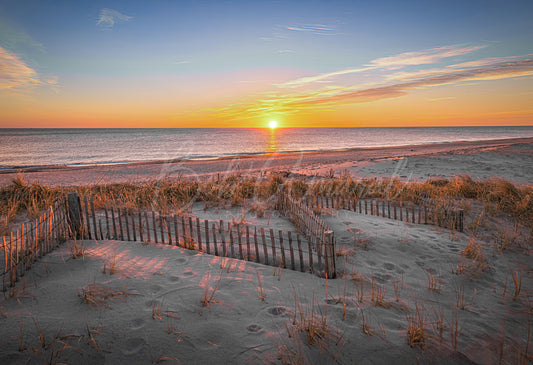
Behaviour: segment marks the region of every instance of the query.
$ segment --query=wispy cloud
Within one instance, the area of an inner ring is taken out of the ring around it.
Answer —
[[[469,46],[465,47],[453,46],[446,46],[413,52],[407,52],[392,56],[379,58],[371,61],[363,67],[359,67],[325,73],[313,76],[304,77],[278,85],[281,87],[288,87],[293,88],[302,86],[311,83],[341,75],[357,73],[378,69],[397,69],[409,66],[416,66],[437,63],[446,58],[467,54],[485,47],[486,46]]]
[[[305,32],[313,34],[318,35],[330,36],[339,34],[335,27],[327,25],[321,24],[301,24],[299,25],[291,25],[286,27],[287,30],[297,32]]]
[[[0,90],[7,89],[17,88],[25,86],[29,86],[43,84],[37,72],[26,64],[20,57],[0,46]]]
[[[451,96],[449,97],[432,98],[427,99],[428,101],[437,102],[441,101],[452,100],[456,99],[456,97]]]
[[[290,114],[308,110],[329,110],[341,105],[364,103],[405,96],[412,90],[444,85],[455,84],[480,80],[494,80],[533,75],[533,59],[524,59],[507,62],[503,62],[475,68],[451,69],[436,69],[415,79],[399,81],[385,77],[385,84],[363,85],[353,85],[342,87],[334,87],[295,92],[293,88],[289,90],[280,88],[278,92],[269,92],[261,99],[251,104],[235,105],[220,109],[216,112],[227,117],[246,118],[255,118],[266,113],[277,113]],[[354,70],[346,70],[330,74],[340,75]],[[314,82],[320,76],[325,77],[325,74],[315,77]]]
[[[488,66],[501,63],[523,58],[526,57],[532,56],[532,54],[529,54],[521,56],[515,56],[499,57],[487,58],[466,62],[450,65],[446,68],[466,68],[479,67]]]
[[[362,68],[357,68],[342,70],[326,73],[321,74],[313,76],[304,77],[294,80],[289,81],[282,84],[276,86],[282,87],[286,87],[293,88],[302,86],[309,83],[316,82],[336,76],[354,73],[366,71],[376,67],[364,67]]]
[[[277,53],[282,54],[290,53],[294,53],[294,50],[288,49],[281,49],[283,50],[278,50]]]
[[[133,17],[123,14],[117,11],[112,9],[105,8],[100,10],[99,17],[97,21],[96,25],[100,26],[103,29],[112,29],[116,22],[123,21],[130,21]]]
[[[466,47],[450,46],[444,46],[416,52],[406,52],[394,56],[379,58],[370,62],[368,66],[372,67],[389,68],[394,68],[406,66],[432,64],[440,62],[442,59],[452,57],[468,54],[485,47],[486,46],[470,46]]]
[[[510,78],[522,76],[533,75],[533,59],[526,59],[518,61],[502,63],[497,65],[473,69],[459,70],[455,72],[438,74],[428,77],[418,79],[414,81],[374,87],[352,91],[343,91],[335,94],[319,95],[307,99],[294,105],[311,104],[329,104],[333,103],[338,104],[348,104],[365,102],[385,99],[402,96],[407,94],[409,90],[456,83],[465,81],[480,80],[492,80]]]

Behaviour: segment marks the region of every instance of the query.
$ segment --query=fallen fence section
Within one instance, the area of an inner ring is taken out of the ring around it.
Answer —
[[[9,236],[3,236],[0,243],[3,249],[3,267],[1,268],[2,282],[2,289],[5,293],[8,287],[14,287],[17,280],[24,276],[25,272],[30,268],[36,260],[48,253],[60,244],[64,242],[69,235],[68,230],[67,219],[65,215],[64,203],[62,200],[58,200],[35,220],[28,222],[22,223],[19,230],[11,232]]]
[[[324,276],[332,279],[336,277],[335,248],[336,241],[334,233],[320,217],[314,213],[310,207],[305,205],[300,201],[295,201],[284,189],[280,184],[278,204],[278,210],[284,214],[295,226],[297,230],[305,235],[314,251],[323,256],[324,262]]]
[[[422,204],[416,205],[410,202],[384,200],[382,199],[360,199],[344,196],[328,196],[319,195],[311,197],[306,197],[303,201],[303,205],[312,210],[319,212],[325,208],[350,210],[362,214],[378,216],[415,224],[431,224],[446,228],[463,232],[464,228],[464,210],[449,204],[440,204],[434,201],[426,201]]]

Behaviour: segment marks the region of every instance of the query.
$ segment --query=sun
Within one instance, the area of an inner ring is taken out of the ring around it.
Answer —
[[[269,126],[272,130],[273,129],[277,128],[277,122],[274,120],[273,120],[269,122]]]

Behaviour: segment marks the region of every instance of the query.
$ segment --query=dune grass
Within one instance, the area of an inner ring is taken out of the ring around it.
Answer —
[[[480,223],[479,216],[483,216],[483,222],[488,221],[487,217],[502,217],[508,220],[511,228],[493,227],[499,229],[499,246],[504,250],[520,242],[527,242],[533,235],[533,185],[517,186],[502,178],[493,178],[486,180],[474,180],[468,175],[460,175],[447,179],[432,179],[422,182],[405,182],[397,179],[377,178],[357,180],[346,174],[331,178],[289,178],[287,174],[273,172],[264,177],[258,178],[237,173],[222,177],[218,175],[204,180],[189,180],[184,178],[157,180],[139,184],[130,183],[87,185],[72,187],[51,187],[25,181],[23,175],[19,175],[10,185],[0,188],[0,235],[5,235],[18,215],[23,215],[28,219],[32,219],[58,199],[65,196],[69,192],[76,191],[81,198],[92,197],[97,210],[107,204],[130,208],[146,208],[164,212],[184,212],[193,202],[204,202],[205,206],[246,205],[259,214],[273,205],[280,184],[284,184],[294,198],[311,197],[318,195],[343,196],[355,199],[374,198],[407,201],[417,204],[428,202],[436,206],[460,206],[468,215],[473,205],[481,206],[482,212],[466,226],[477,236]],[[526,240],[519,237],[526,234]]]

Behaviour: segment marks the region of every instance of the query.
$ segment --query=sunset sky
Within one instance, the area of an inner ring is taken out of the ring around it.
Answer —
[[[125,1],[89,1],[1,0],[0,5],[0,127],[266,127],[272,119],[281,127],[435,126],[468,125],[533,125],[533,1],[464,1],[187,1],[183,0]]]

